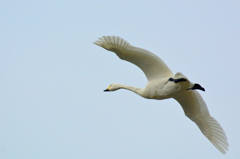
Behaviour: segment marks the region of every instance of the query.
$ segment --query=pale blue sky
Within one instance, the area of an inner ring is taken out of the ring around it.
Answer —
[[[239,158],[240,136],[240,100],[239,96],[240,84],[239,68],[240,64],[240,1],[234,1],[154,1],[134,0],[130,1],[116,0],[96,1],[92,0],[84,1],[1,1],[0,2],[0,71],[1,75],[0,82],[0,159],[67,159],[153,159],[158,158],[177,159],[201,159],[205,158],[230,159]],[[110,83],[118,83],[140,87],[144,87],[147,81],[140,69],[133,65],[121,60],[113,53],[105,50],[93,44],[96,39],[104,35],[115,35],[123,38],[133,45],[149,50],[162,58],[174,73],[180,71],[192,81],[199,83],[205,88],[207,92],[200,92],[207,104],[212,116],[217,119],[224,129],[229,139],[230,148],[226,155],[221,154],[202,134],[196,125],[185,116],[181,107],[175,100],[171,99],[161,101],[144,99],[131,92],[125,90],[109,93],[102,92]]]

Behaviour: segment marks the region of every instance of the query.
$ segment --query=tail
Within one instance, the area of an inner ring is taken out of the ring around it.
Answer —
[[[102,38],[98,38],[100,39],[94,42],[94,44],[95,44],[106,49],[106,50],[113,51],[117,50],[122,51],[127,47],[131,45],[125,40],[117,36],[103,36]]]

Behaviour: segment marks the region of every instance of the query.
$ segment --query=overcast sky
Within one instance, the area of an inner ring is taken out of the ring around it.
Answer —
[[[153,159],[157,158],[176,159],[201,159],[206,158],[231,159],[240,157],[240,100],[239,95],[240,83],[240,1],[213,1],[160,1],[139,0],[67,1],[24,1],[0,0],[0,97],[0,159],[7,159],[134,159]],[[112,83],[118,83],[144,88],[147,80],[141,70],[128,62],[122,61],[113,53],[92,44],[100,37],[106,35],[114,35],[122,37],[132,45],[146,49],[154,53],[164,60],[174,73],[181,72],[193,82],[199,83],[205,88],[207,92],[200,92],[207,104],[211,114],[221,125],[227,134],[230,147],[226,155],[221,154],[207,139],[193,122],[186,117],[180,105],[173,99],[159,101],[145,99],[127,90],[121,90],[109,93],[102,92]]]

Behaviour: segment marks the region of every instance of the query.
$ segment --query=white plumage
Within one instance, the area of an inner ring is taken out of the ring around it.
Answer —
[[[140,68],[144,73],[148,79],[148,83],[144,89],[118,84],[112,84],[104,91],[114,91],[120,89],[126,89],[132,91],[145,98],[152,99],[157,99],[159,100],[164,99],[173,98],[178,101],[181,105],[184,111],[186,116],[196,123],[199,128],[202,132],[216,148],[224,154],[225,154],[228,149],[228,144],[226,135],[224,131],[218,122],[210,115],[207,107],[204,101],[199,93],[195,89],[205,90],[199,84],[195,84],[189,81],[183,74],[179,72],[174,75],[168,67],[159,57],[148,51],[137,47],[131,46],[128,42],[121,38],[116,36],[104,36],[94,43],[95,44],[115,53],[120,59],[125,60],[134,64]]]

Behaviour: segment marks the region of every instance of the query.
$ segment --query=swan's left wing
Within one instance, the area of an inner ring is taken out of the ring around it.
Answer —
[[[132,63],[139,67],[144,73],[149,81],[157,79],[166,77],[170,77],[173,75],[171,71],[165,63],[157,56],[149,51],[146,50],[141,48],[135,47],[131,45],[125,40],[119,37],[115,36],[104,36],[101,38],[99,38],[99,40],[93,43],[104,48],[110,51],[115,52],[117,56],[121,59]]]
[[[225,154],[228,149],[229,144],[228,144],[226,135],[223,129],[217,121],[210,115],[207,107],[206,104],[199,93],[197,91],[193,90],[187,90],[182,93],[175,97],[174,97],[181,105],[182,106],[186,116],[190,118],[193,122],[195,122],[202,132],[216,148],[224,154]]]

